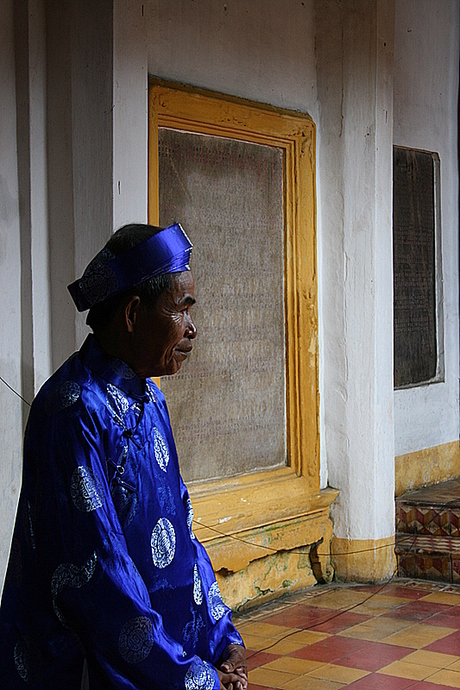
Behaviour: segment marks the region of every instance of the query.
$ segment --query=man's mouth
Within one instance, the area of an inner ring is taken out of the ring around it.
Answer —
[[[190,348],[176,348],[176,352],[181,355],[185,358],[189,355],[192,349],[192,347],[188,347]]]

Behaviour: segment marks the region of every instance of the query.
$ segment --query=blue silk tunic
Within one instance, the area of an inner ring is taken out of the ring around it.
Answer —
[[[79,350],[43,386],[32,405],[25,437],[23,481],[0,613],[0,689],[80,690],[83,660],[87,660],[90,690],[126,689],[167,690],[218,690],[220,686],[215,667],[228,644],[243,642],[231,622],[231,612],[222,600],[209,558],[192,531],[193,509],[181,476],[165,398],[153,381],[140,379],[121,361],[108,358],[92,335]]]

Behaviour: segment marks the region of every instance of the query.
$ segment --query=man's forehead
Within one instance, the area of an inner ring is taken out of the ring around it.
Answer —
[[[172,274],[172,291],[175,301],[195,303],[194,292],[194,279],[191,271]]]

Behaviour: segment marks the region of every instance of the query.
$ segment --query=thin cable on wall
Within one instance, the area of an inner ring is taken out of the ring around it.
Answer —
[[[363,600],[335,614],[308,626],[296,629],[279,638],[274,642],[248,656],[247,659],[252,659],[258,655],[269,650],[277,644],[295,634],[300,630],[305,631],[311,630],[339,617],[344,614],[364,604],[377,595],[391,583],[397,575],[398,565],[389,579],[383,583],[381,587]],[[279,553],[278,549],[246,540],[239,537],[234,533],[231,534],[223,532],[200,521],[193,520],[195,524],[208,529],[224,537],[230,538],[250,546],[260,548],[273,553]],[[341,554],[335,554],[331,552],[316,554],[321,557],[331,557],[346,556],[368,552],[374,552],[381,549],[388,548],[394,548],[394,544],[390,543],[385,545],[377,546],[372,548],[346,552]],[[0,376],[0,380],[18,397],[26,404],[30,407],[32,405],[20,395],[4,378]],[[408,551],[410,554],[416,543],[418,535],[407,534],[407,541],[412,541]],[[288,550],[289,554],[306,556],[306,552],[292,550]],[[456,498],[442,505],[443,510],[456,500]],[[291,608],[295,604],[291,604],[286,608]],[[434,519],[433,517],[428,524],[428,527]]]
[[[249,541],[238,536],[234,533],[228,533],[206,524],[201,521],[194,520],[194,524],[207,529],[218,534],[223,537],[229,538],[252,547],[262,549],[271,553],[277,553],[281,550],[275,548]],[[333,553],[332,551],[316,554],[320,557],[342,557],[369,552],[374,552],[383,549],[390,548],[394,548],[394,543],[390,543],[365,549],[359,549],[352,551],[348,551],[344,553]],[[19,398],[30,407],[32,405],[18,393],[4,378],[0,376],[0,380]],[[308,554],[304,551],[298,551],[294,550],[289,550],[289,554],[306,556]],[[441,506],[443,510],[458,500],[454,499],[445,503]],[[412,535],[409,533],[404,541],[410,541]],[[427,525],[431,524],[433,517]]]
[[[26,404],[30,407],[31,407],[31,403],[30,403],[11,386],[4,378],[0,376],[0,381],[18,397]]]

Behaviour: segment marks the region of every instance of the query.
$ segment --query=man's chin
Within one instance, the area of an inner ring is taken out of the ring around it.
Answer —
[[[178,360],[175,357],[168,368],[166,375],[171,376],[176,374],[180,369],[182,365],[182,360]]]

